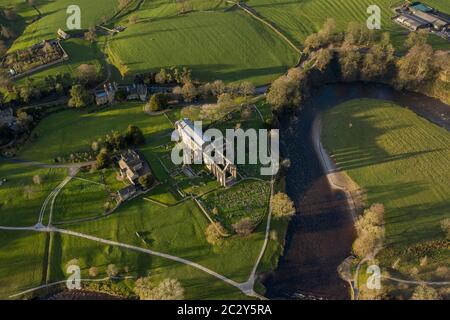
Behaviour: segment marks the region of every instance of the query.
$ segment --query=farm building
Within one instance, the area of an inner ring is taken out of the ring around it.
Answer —
[[[118,163],[120,170],[120,176],[122,180],[127,180],[132,184],[118,191],[117,194],[121,202],[125,201],[133,197],[138,193],[139,189],[139,178],[151,172],[150,167],[143,157],[135,150],[129,150],[125,153],[121,154]]]
[[[422,19],[415,16],[404,13],[400,15],[394,20],[411,30],[416,31],[420,29],[427,28],[431,26],[432,25],[428,22]]]
[[[126,87],[127,95],[127,100],[139,100],[143,101],[143,102],[147,100],[148,92],[148,90],[147,86],[140,84],[136,85],[136,84],[131,85],[133,86],[128,86]]]
[[[121,202],[123,202],[129,199],[135,195],[137,191],[136,186],[132,185],[130,185],[118,191],[117,193]]]
[[[115,82],[114,84],[108,83],[110,84],[105,84],[103,90],[95,92],[95,100],[97,105],[99,106],[104,105],[109,103],[110,104],[114,103],[115,98],[115,94],[117,90],[117,85]]]
[[[120,159],[118,163],[120,168],[120,174],[122,179],[128,179],[131,184],[136,185],[140,177],[152,172],[151,171],[150,168],[145,160],[137,151],[133,150],[128,150],[128,152],[120,155]]]
[[[447,27],[448,29],[450,26],[450,16],[444,13],[440,12],[435,12],[434,15],[436,16],[440,19],[444,21],[448,24]]]
[[[434,9],[428,6],[427,5],[420,2],[414,2],[408,7],[412,10],[418,10],[423,12],[430,13],[434,11]]]
[[[189,164],[195,162],[192,160],[200,158],[207,168],[216,178],[221,185],[225,187],[233,184],[237,177],[237,169],[233,162],[225,156],[226,149],[230,146],[224,139],[220,139],[213,141],[207,136],[195,129],[193,123],[187,119],[176,121],[175,126],[180,139],[186,149],[183,153],[184,161],[185,164]]]
[[[442,19],[438,16],[432,13],[424,12],[420,10],[416,9],[411,9],[412,14],[413,13],[414,17],[419,18],[425,21],[431,25],[432,25],[435,30],[442,30],[447,27],[449,26],[449,22]]]

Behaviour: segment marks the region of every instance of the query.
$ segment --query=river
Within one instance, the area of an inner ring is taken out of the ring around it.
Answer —
[[[311,141],[312,122],[317,113],[352,99],[367,98],[385,100],[410,109],[417,114],[450,131],[450,107],[437,100],[415,93],[397,91],[386,85],[357,83],[347,84],[343,83],[326,85],[317,90],[312,97],[302,105],[302,111],[281,120],[280,129],[281,153],[284,158],[290,158],[291,164],[286,180],[287,192],[296,204],[297,213],[290,223],[288,228],[284,255],[281,258],[277,269],[265,278],[264,283],[267,289],[266,297],[275,299],[350,299],[349,285],[338,276],[337,268],[344,259],[350,255],[352,242],[356,236],[344,193],[332,191],[328,184]]]

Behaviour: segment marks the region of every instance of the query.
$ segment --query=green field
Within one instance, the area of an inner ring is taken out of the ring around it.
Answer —
[[[421,257],[428,256],[428,266],[420,272],[426,273],[441,265],[448,266],[450,254],[448,246],[439,242],[445,238],[440,226],[440,220],[450,217],[450,170],[450,132],[427,121],[408,110],[387,102],[372,100],[354,100],[338,106],[326,112],[324,116],[323,143],[341,170],[345,170],[356,183],[366,191],[366,204],[383,203],[386,209],[386,250],[381,253],[385,263],[391,263],[399,257],[406,273],[411,266],[417,266]]]
[[[386,32],[390,32],[393,40],[398,48],[402,48],[405,37],[408,33],[408,31],[395,23],[390,19],[394,14],[391,7],[402,2],[397,0],[248,0],[244,1],[253,8],[261,15],[265,18],[270,21],[293,41],[300,46],[308,35],[319,30],[324,22],[328,18],[334,18],[338,25],[338,29],[344,30],[348,22],[355,21],[364,23],[369,16],[366,11],[370,5],[378,5],[382,13],[382,20],[381,31]],[[423,2],[444,12],[450,13],[450,3],[445,1],[437,0],[425,0]],[[446,49],[450,48],[449,42],[435,36],[431,36],[430,40],[436,48]]]
[[[0,225],[5,226],[30,226],[37,223],[41,206],[48,195],[64,178],[67,170],[63,169],[52,169],[31,167],[21,164],[14,164],[5,162],[0,159],[0,179],[7,179],[7,182],[0,186]],[[39,185],[33,184],[33,177],[37,175],[44,181]]]
[[[35,2],[43,17],[37,21],[27,26],[23,33],[15,42],[10,51],[24,48],[46,39],[52,39],[56,37],[56,33],[59,28],[66,30],[67,19],[69,16],[66,12],[68,7],[75,4],[79,6],[81,11],[81,27],[86,29],[93,25],[97,24],[101,22],[102,17],[112,17],[116,11],[116,3],[109,0],[103,0],[95,1],[83,0],[73,1],[67,0],[49,1],[39,0]],[[17,12],[21,15],[37,17],[38,13],[33,10],[30,11],[29,6],[22,3],[25,1],[11,0],[1,0],[0,6],[6,6],[10,4],[19,4]]]
[[[250,80],[259,84],[267,83],[296,63],[299,55],[274,33],[259,22],[251,18],[242,12],[234,10],[227,12],[218,11],[210,12],[197,12],[175,17],[169,17],[141,22],[131,26],[124,32],[114,38],[109,47],[109,52],[116,64],[122,64],[128,67],[130,75],[151,70],[156,71],[163,67],[169,67],[173,65],[185,66],[193,70],[194,77],[204,80],[211,80],[220,79],[227,81]],[[145,18],[144,13],[139,14]]]
[[[53,222],[60,223],[69,220],[81,219],[86,218],[101,217],[106,211],[104,207],[105,203],[111,198],[109,191],[114,193],[125,186],[122,182],[120,186],[115,188],[110,185],[104,184],[105,180],[101,179],[99,173],[80,173],[67,184],[57,197],[55,201],[54,208],[56,213],[53,217]],[[112,168],[110,175],[113,176],[118,174]],[[112,176],[110,180],[114,178]]]
[[[60,74],[62,75],[66,73],[72,76],[76,76],[76,69],[82,64],[90,64],[95,66],[101,79],[102,79],[104,72],[105,64],[102,51],[99,49],[100,44],[94,43],[92,44],[82,39],[70,39],[61,43],[62,46],[69,56],[69,60],[30,75],[29,78],[33,79],[35,84],[42,86],[45,86],[44,80],[46,76]],[[18,84],[26,83],[25,82],[27,78],[18,79]]]
[[[124,133],[129,124],[133,124],[141,128],[149,142],[156,141],[163,137],[171,137],[168,135],[172,130],[172,125],[163,115],[154,117],[146,116],[143,112],[143,105],[136,103],[126,103],[117,105],[99,112],[90,113],[85,111],[67,110],[50,116],[44,119],[34,131],[38,137],[37,141],[25,146],[19,155],[20,158],[49,163],[53,163],[55,157],[81,151],[88,151],[93,141],[103,137],[114,129]],[[144,153],[151,148],[150,144],[148,147],[144,148]],[[155,137],[156,132],[159,136]]]
[[[245,239],[233,236],[221,247],[212,246],[205,239],[204,231],[209,222],[193,201],[188,198],[183,201],[176,189],[199,194],[219,188],[218,183],[206,175],[199,178],[188,178],[182,174],[171,176],[165,171],[158,159],[163,159],[170,154],[170,135],[173,126],[165,116],[148,116],[143,111],[143,105],[138,103],[125,103],[94,112],[67,110],[53,114],[41,121],[35,130],[37,138],[25,145],[19,153],[19,158],[52,164],[54,158],[59,155],[88,150],[92,141],[114,130],[124,131],[129,124],[135,124],[143,130],[147,143],[140,149],[150,164],[160,184],[153,190],[144,196],[123,204],[111,216],[103,216],[103,206],[108,197],[105,187],[101,185],[104,181],[111,191],[118,190],[123,183],[116,180],[114,169],[107,170],[103,179],[99,173],[79,172],[57,195],[54,202],[53,221],[60,227],[107,239],[154,250],[191,260],[239,282],[246,281],[262,248],[265,232],[265,218],[260,214],[261,223],[255,232]],[[174,277],[180,280],[186,289],[186,297],[190,299],[201,299],[246,298],[237,289],[205,273],[174,261],[155,257],[66,235],[52,234],[37,241],[34,234],[22,235],[13,231],[0,231],[3,242],[0,264],[0,278],[13,279],[7,275],[11,270],[7,263],[18,260],[18,252],[23,252],[25,261],[15,265],[14,283],[0,289],[0,297],[5,297],[40,284],[65,279],[65,267],[69,261],[76,258],[80,261],[84,277],[89,277],[88,270],[92,265],[99,269],[98,277],[104,277],[108,264],[113,263],[119,267],[123,276],[140,276],[149,274],[156,279]],[[36,224],[43,201],[68,173],[62,169],[47,169],[5,162],[0,165],[0,178],[7,177],[9,182],[0,187],[0,191],[6,200],[2,205],[1,226],[27,226]],[[275,220],[274,225],[280,237],[273,236],[259,269],[266,271],[275,267],[282,248],[285,222]],[[34,198],[28,200],[16,195],[23,192],[23,184],[32,184],[32,177],[38,173],[46,176],[44,183],[35,190]],[[180,118],[180,109],[173,109],[168,116],[171,120]],[[94,217],[99,218],[92,221],[64,223],[70,220]],[[267,202],[258,203],[262,211],[267,207]],[[48,220],[49,205],[43,220],[44,225]],[[22,248],[18,251],[3,250],[9,248]],[[132,281],[122,283],[132,287]],[[30,271],[34,271],[33,277],[29,276]],[[48,251],[48,260],[44,253]],[[32,252],[28,261],[28,252]],[[148,198],[157,202],[143,199]]]
[[[0,231],[0,242],[2,243],[0,253],[0,298],[5,299],[14,294],[40,285],[44,277],[43,273],[44,255],[46,248],[46,235],[32,232],[12,231],[14,232],[4,231]]]
[[[92,63],[104,68],[106,55],[113,65],[112,72],[113,78],[118,81],[129,81],[136,74],[173,66],[185,66],[191,68],[195,79],[207,81],[221,79],[229,82],[249,80],[257,84],[268,83],[297,63],[299,55],[285,40],[261,22],[223,0],[187,0],[187,13],[179,14],[180,5],[171,0],[141,1],[134,0],[129,8],[117,16],[116,4],[108,0],[92,1],[80,0],[82,29],[99,24],[105,18],[114,18],[106,24],[110,27],[117,25],[127,26],[126,30],[112,37],[99,36],[97,44],[91,45],[79,39],[71,39],[63,44],[71,58],[68,62],[31,76],[42,79],[45,75],[68,72],[72,74],[76,67],[82,63]],[[408,31],[391,21],[393,14],[391,7],[400,1],[393,0],[246,0],[248,4],[265,20],[270,23],[300,48],[308,35],[319,30],[325,20],[330,16],[336,19],[339,30],[344,30],[349,21],[365,22],[368,16],[367,9],[369,5],[378,5],[382,11],[382,31],[389,31],[398,50],[405,51],[403,44]],[[25,48],[42,40],[55,38],[58,27],[66,30],[67,8],[72,3],[68,0],[54,1],[36,1],[37,6],[44,16],[31,24],[32,19],[37,17],[37,10],[19,0],[0,0],[0,6],[15,6],[20,16],[12,27],[18,36],[9,51]],[[431,36],[430,41],[436,49],[450,49],[450,43],[436,36]],[[427,0],[427,4],[450,14],[450,4],[437,0]],[[133,13],[138,18],[135,24],[129,23],[129,18]],[[10,25],[7,20],[0,23]]]
[[[137,277],[150,275],[154,281],[159,281],[168,277],[178,279],[182,284],[185,289],[185,299],[246,299],[246,296],[240,293],[233,287],[214,277],[208,275],[203,272],[188,266],[172,262],[162,258],[151,256],[117,248],[101,245],[82,239],[60,235],[53,235],[52,250],[52,257],[50,261],[49,272],[49,278],[51,282],[65,277],[65,270],[67,262],[75,258],[79,260],[82,273],[82,276],[88,278],[88,270],[91,266],[95,266],[99,269],[98,278],[106,277],[106,269],[108,264],[112,263],[116,264],[120,271],[120,276],[128,276]],[[119,284],[131,288],[133,287],[133,280],[129,281],[123,281]],[[139,246],[143,246],[143,242],[136,242]]]

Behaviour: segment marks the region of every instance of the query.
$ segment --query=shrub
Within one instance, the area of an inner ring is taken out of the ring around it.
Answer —
[[[98,268],[93,266],[94,267],[92,267],[89,269],[89,273],[90,277],[94,277],[93,278],[97,276],[98,274]]]
[[[151,97],[150,101],[146,104],[145,109],[148,112],[157,112],[163,110],[167,107],[167,99],[165,94],[161,93],[156,93]]]
[[[110,278],[112,278],[117,277],[117,276],[119,273],[119,271],[116,265],[114,264],[109,264],[107,268],[107,273]]]
[[[148,189],[152,186],[154,182],[154,178],[153,178],[152,174],[148,173],[140,177],[139,178],[139,183],[144,189]]]
[[[96,160],[97,169],[101,169],[105,168],[109,166],[111,160],[107,151],[107,150],[104,149],[97,155]]]
[[[423,267],[427,266],[428,264],[428,257],[426,256],[420,259],[420,266]]]
[[[441,220],[440,224],[442,229],[446,235],[447,239],[450,239],[450,218],[446,218],[446,219]]]
[[[128,145],[141,145],[145,143],[145,138],[143,133],[141,129],[140,129],[136,126],[132,125],[128,125],[127,131],[125,135],[125,139]]]
[[[39,175],[34,175],[33,178],[33,183],[37,185],[41,185],[43,181],[42,177]]]
[[[184,300],[184,289],[181,284],[178,280],[169,278],[164,280],[157,286],[153,283],[149,277],[143,277],[145,278],[140,278],[135,282],[134,292],[138,295],[141,300]]]

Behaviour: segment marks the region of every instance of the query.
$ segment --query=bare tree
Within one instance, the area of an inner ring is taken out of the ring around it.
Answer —
[[[237,222],[238,223],[233,224],[233,228],[238,235],[243,237],[247,236],[251,234],[255,226],[255,223],[249,218],[244,218]]]
[[[209,224],[205,231],[205,234],[207,242],[213,245],[221,245],[223,242],[223,235],[227,233],[226,232],[225,228],[219,223],[221,222],[217,222]]]
[[[184,289],[179,281],[175,279],[168,278],[163,280],[159,285],[155,285],[155,283],[148,277],[144,277],[137,280],[135,284],[134,291],[141,300],[184,300]]]
[[[438,293],[434,288],[424,285],[419,285],[415,290],[411,298],[411,300],[441,300],[441,298]]]
[[[441,219],[440,226],[441,224],[441,228],[446,235],[447,239],[450,239],[450,218],[447,218],[442,220]]]
[[[433,49],[430,45],[426,44],[420,45],[420,44],[412,47],[405,56],[401,58],[398,62],[398,83],[400,87],[411,88],[416,87],[429,78],[432,74],[432,69]]]
[[[284,193],[279,192],[273,196],[271,200],[272,212],[275,217],[279,218],[292,217],[295,213],[295,209],[293,201],[290,199],[288,195]]]
[[[194,100],[197,96],[198,93],[196,88],[195,85],[190,82],[188,82],[184,84],[182,88],[182,91],[185,101],[190,102]]]
[[[96,38],[96,31],[95,27],[90,27],[88,31],[84,34],[84,38],[85,40],[90,42],[91,43],[95,42]]]
[[[98,74],[95,65],[87,64],[82,64],[76,69],[76,73],[77,77],[81,82],[86,83],[92,83],[96,81],[98,77]]]

